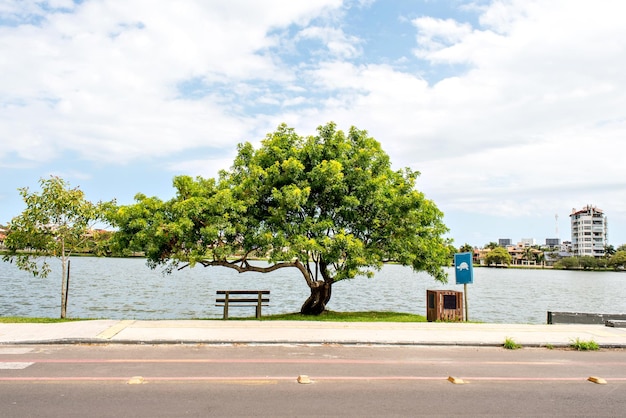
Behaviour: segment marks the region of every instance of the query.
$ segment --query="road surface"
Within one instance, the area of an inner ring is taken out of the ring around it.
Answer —
[[[596,352],[538,349],[505,350],[501,348],[314,345],[6,345],[0,347],[0,416],[5,417],[121,417],[205,417],[216,416],[303,417],[336,416],[347,417],[470,416],[622,416],[626,410],[626,350],[603,350]]]

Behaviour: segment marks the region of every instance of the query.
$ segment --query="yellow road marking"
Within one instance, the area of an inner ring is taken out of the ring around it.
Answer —
[[[136,321],[133,320],[122,320],[115,325],[109,328],[101,333],[97,335],[97,338],[104,339],[110,339],[128,327]]]

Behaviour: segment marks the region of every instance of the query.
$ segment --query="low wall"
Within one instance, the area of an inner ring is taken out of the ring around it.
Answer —
[[[606,321],[611,320],[626,320],[626,314],[609,314],[587,313],[565,312],[557,312],[547,311],[547,324],[592,324],[605,325]]]

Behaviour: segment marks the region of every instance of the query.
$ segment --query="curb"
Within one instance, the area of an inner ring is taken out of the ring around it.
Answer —
[[[305,345],[322,346],[327,345],[350,346],[372,346],[439,347],[445,347],[504,348],[502,343],[449,342],[392,342],[370,341],[297,341],[285,340],[265,341],[243,340],[183,340],[179,339],[143,340],[108,340],[96,338],[76,338],[68,339],[35,340],[0,342],[0,346],[29,345],[214,345],[218,346],[231,345],[250,345],[261,346],[284,345]],[[519,343],[522,345],[521,349],[528,348],[540,348],[571,349],[571,344],[531,343],[527,344]],[[599,344],[599,349],[626,349],[626,344]]]

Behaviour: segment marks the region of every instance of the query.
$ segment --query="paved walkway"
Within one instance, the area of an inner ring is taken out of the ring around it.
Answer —
[[[573,325],[480,324],[466,323],[357,323],[305,321],[173,320],[148,321],[144,320],[92,320],[49,324],[0,324],[0,344],[111,343],[159,344],[182,343],[231,344],[235,343],[258,344],[358,344],[500,346],[509,338],[525,347],[533,347],[551,345],[555,347],[567,346],[577,339],[581,341],[594,341],[602,347],[626,348],[626,328],[614,328],[601,325]]]

